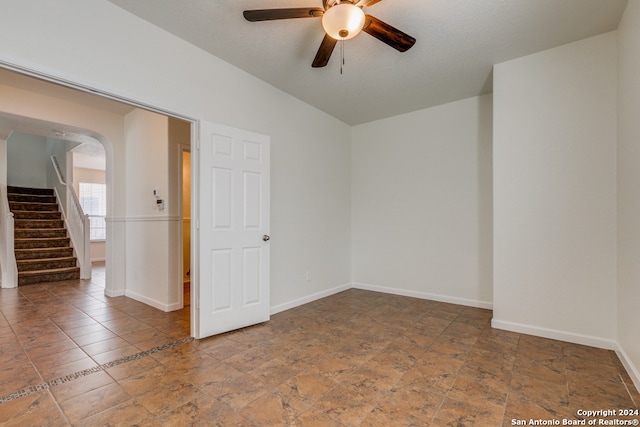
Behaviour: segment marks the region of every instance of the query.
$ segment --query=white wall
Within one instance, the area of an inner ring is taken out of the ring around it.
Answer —
[[[271,305],[276,311],[345,286],[350,282],[350,129],[347,125],[107,2],[92,0],[28,0],[22,1],[0,0],[0,9],[6,19],[0,27],[0,38],[13,41],[0,45],[0,61],[4,61],[172,111],[187,117],[211,121],[271,136],[272,149],[271,234]],[[120,172],[114,188],[126,188],[125,174]],[[112,252],[115,262],[126,263]],[[72,20],[74,25],[59,25]],[[16,34],[30,35],[16,38]],[[311,280],[306,282],[307,271]]]
[[[492,300],[491,158],[492,96],[485,95],[353,127],[352,172],[352,243],[353,281],[359,287],[490,308]]]
[[[623,358],[627,363],[627,369],[633,376],[636,387],[640,390],[640,312],[639,308],[640,296],[640,233],[640,194],[638,190],[640,178],[640,55],[640,0],[630,0],[619,27],[618,46],[619,59],[618,66],[618,156],[617,160],[618,174],[618,264],[617,313],[618,341]]]
[[[616,328],[616,52],[616,32],[611,32],[494,66],[494,316],[493,325],[497,327],[604,347],[615,348]]]
[[[41,188],[47,188],[47,167],[49,159],[47,153],[47,142],[45,137],[41,136],[17,132],[13,132],[9,137],[7,141],[7,157],[11,160],[7,165],[7,185],[14,186]]]
[[[169,191],[169,148],[168,117],[144,110],[136,109],[125,116],[126,173],[127,185],[124,191],[126,195],[127,216],[118,220],[126,223],[126,295],[167,311],[178,308],[180,303],[176,289],[182,281],[172,273],[171,265],[180,261],[170,257],[171,242],[170,237],[171,228],[178,225],[177,218],[170,216],[168,206],[172,203]],[[159,190],[160,197],[165,201],[165,207],[162,211],[157,207],[153,189]]]

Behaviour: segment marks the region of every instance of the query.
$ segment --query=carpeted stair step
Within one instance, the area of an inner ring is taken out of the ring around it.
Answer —
[[[56,220],[61,219],[61,212],[57,211],[26,211],[17,210],[13,211],[15,221],[16,220],[29,219]]]
[[[14,229],[30,229],[28,228],[36,229],[64,228],[64,221],[60,219],[56,220],[40,219],[31,219],[29,220],[19,219],[14,221]]]
[[[70,242],[70,238],[61,238],[58,237],[54,238],[40,238],[14,239],[14,248],[17,249],[45,248],[55,248],[60,247],[69,246]]]
[[[65,228],[47,228],[43,229],[33,228],[21,228],[14,230],[14,238],[19,238],[23,239],[30,238],[42,238],[63,237],[67,237],[67,232]]]
[[[41,203],[45,203],[49,204],[57,202],[55,195],[44,195],[28,194],[24,194],[8,193],[7,198],[8,196],[8,201],[13,202],[20,202]]]
[[[19,272],[33,271],[50,270],[60,269],[61,268],[76,267],[76,258],[71,256],[69,257],[45,259],[39,259],[21,260],[17,261],[17,267]]]
[[[34,188],[14,186],[7,186],[7,193],[23,194],[48,195],[54,195],[54,190],[47,188]]]
[[[30,188],[8,186],[8,192],[9,206],[14,215],[14,249],[18,270],[18,286],[41,283],[71,280],[78,280],[80,276],[77,260],[70,245],[70,241],[58,205],[54,191],[50,189]]]
[[[73,249],[70,247],[54,247],[50,248],[40,248],[18,249],[15,250],[16,260],[39,259],[44,259],[57,258],[68,257],[73,255]]]
[[[19,273],[18,282],[18,286],[28,285],[40,283],[70,280],[76,280],[80,278],[80,271],[79,267],[69,267],[65,268],[62,268],[46,270],[24,271]]]
[[[14,202],[10,201],[9,206],[11,211],[18,211],[16,210],[25,211],[58,211],[58,203],[44,203],[22,202]]]

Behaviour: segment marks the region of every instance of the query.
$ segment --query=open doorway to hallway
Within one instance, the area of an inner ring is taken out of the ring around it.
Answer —
[[[187,301],[183,301],[184,283],[183,277],[191,269],[185,269],[180,248],[182,214],[179,196],[181,152],[177,147],[190,145],[190,131],[191,123],[108,99],[0,69],[0,140],[6,141],[9,134],[18,130],[28,130],[30,120],[34,120],[36,131],[39,135],[55,136],[55,132],[69,133],[82,132],[88,136],[98,135],[110,144],[106,149],[107,165],[105,173],[109,210],[105,216],[106,239],[104,275],[105,293],[109,296],[125,296],[164,311],[180,310]],[[174,138],[172,133],[175,127],[188,130],[179,139]],[[156,276],[165,281],[159,290]]]

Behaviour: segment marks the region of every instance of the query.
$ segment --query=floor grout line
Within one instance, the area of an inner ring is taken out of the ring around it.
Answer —
[[[39,392],[50,389],[52,387],[66,383],[86,376],[95,373],[100,372],[118,365],[157,353],[157,352],[171,348],[194,340],[193,336],[178,340],[127,356],[87,369],[80,371],[39,384],[22,389],[4,396],[0,396],[0,404],[7,402]]]
[[[618,375],[628,394],[631,399],[631,400],[636,407],[638,407],[638,404],[635,400],[632,393],[629,388],[629,387],[626,383],[625,379],[623,377],[619,372]]]

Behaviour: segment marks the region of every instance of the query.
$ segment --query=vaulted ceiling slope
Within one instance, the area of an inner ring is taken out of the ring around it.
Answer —
[[[364,33],[344,42],[344,73],[340,75],[340,45],[335,51],[326,67],[313,69],[311,64],[324,35],[320,18],[295,19],[250,23],[243,18],[242,10],[297,7],[322,7],[322,0],[189,0],[109,0],[114,4],[224,60],[351,125],[367,122],[491,92],[492,88],[492,65],[616,29],[628,0],[384,0],[364,9],[370,14],[416,38],[415,46],[403,54]]]

